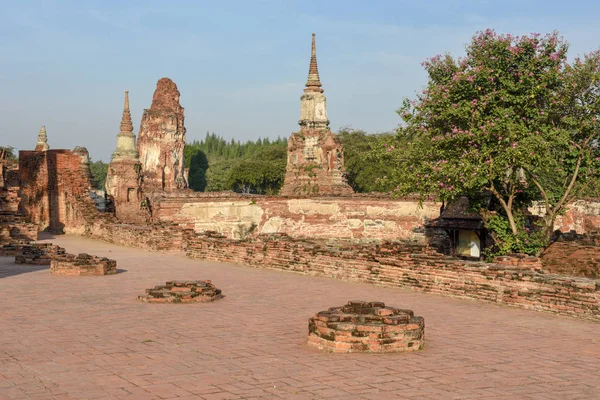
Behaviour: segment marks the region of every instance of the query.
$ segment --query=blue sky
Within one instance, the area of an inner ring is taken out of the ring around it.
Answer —
[[[600,48],[599,1],[476,1],[331,0],[145,1],[11,1],[1,0],[0,24],[0,145],[11,145],[19,149],[33,149],[40,125],[46,125],[51,148],[72,148],[77,145],[87,146],[93,159],[109,160],[116,143],[122,109],[123,92],[129,89],[134,127],[137,134],[143,109],[149,107],[156,81],[165,75],[177,82],[185,112],[188,141],[202,138],[207,130],[229,138],[243,140],[261,137],[286,137],[298,128],[299,102],[308,69],[311,33],[316,32],[319,68],[333,131],[345,125],[371,132],[390,131],[398,125],[400,119],[395,112],[404,97],[411,97],[426,84],[426,76],[420,64],[424,59],[445,52],[462,56],[465,45],[476,31],[492,27],[502,33],[522,34],[558,30],[571,44],[570,57]]]

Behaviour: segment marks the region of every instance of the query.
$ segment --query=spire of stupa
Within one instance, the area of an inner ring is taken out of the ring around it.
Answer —
[[[129,106],[129,92],[125,91],[124,107],[120,127],[120,131],[117,137],[117,147],[112,156],[113,160],[123,159],[138,160],[138,153],[136,147],[136,138],[133,132],[133,128]]]
[[[123,109],[122,120],[120,126],[120,132],[123,133],[129,133],[133,134],[133,128],[129,106],[129,98],[128,91],[125,91],[124,110]]]
[[[316,46],[315,33],[312,33],[312,41],[311,56],[309,68],[308,78],[306,84],[305,92],[317,92],[322,93],[324,89],[321,89],[322,84],[321,84],[319,76],[318,69],[316,54]]]

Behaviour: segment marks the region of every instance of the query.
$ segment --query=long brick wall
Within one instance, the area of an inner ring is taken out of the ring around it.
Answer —
[[[163,225],[144,226],[113,223],[109,221],[99,220],[87,229],[86,236],[91,238],[105,241],[111,243],[154,251],[184,250],[183,230],[175,226]]]
[[[364,242],[406,240],[425,240],[423,225],[426,221],[439,216],[440,204],[426,201],[421,207],[416,199],[395,199],[385,196],[373,196],[359,195],[343,197],[325,197],[297,198],[273,196],[244,196],[233,193],[206,194],[202,193],[183,193],[180,195],[172,194],[156,199],[153,205],[153,218],[157,221],[177,224],[185,229],[192,229],[199,233],[206,231],[217,231],[231,239],[243,239],[264,234],[284,233],[296,238],[345,239]]]
[[[89,166],[83,162],[81,156],[70,150],[59,150],[42,151],[19,151],[19,169],[21,188],[20,212],[37,225],[40,231],[47,230],[59,233],[83,234],[87,225],[100,216],[89,194],[91,188]]]
[[[424,202],[421,207],[415,198],[393,199],[384,195],[377,196],[356,194],[351,196],[296,197],[243,195],[228,192],[210,193],[195,193],[187,190],[159,196],[153,199],[153,220],[159,222],[174,223],[185,229],[192,229],[199,233],[207,231],[216,231],[229,238],[236,239],[252,238],[264,234],[284,233],[299,239],[346,239],[358,242],[396,241],[409,240],[425,241],[423,234],[424,223],[440,216],[440,203]],[[565,232],[573,230],[583,234],[600,228],[600,200],[588,199],[570,204],[565,213],[557,218],[555,228]],[[537,204],[530,209],[537,214],[543,214],[543,209]]]
[[[600,280],[553,275],[516,266],[465,261],[444,256],[420,245],[399,243],[376,246],[358,246],[335,247],[313,242],[292,240],[284,235],[264,236],[251,240],[235,241],[213,234],[198,236],[188,233],[187,255],[192,258],[239,263],[255,267],[282,270],[305,274],[332,277],[338,279],[395,287],[408,287],[416,290],[461,298],[475,299],[495,303],[592,319],[600,320]]]

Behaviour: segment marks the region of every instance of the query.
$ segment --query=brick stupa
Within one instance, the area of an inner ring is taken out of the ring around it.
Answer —
[[[148,195],[154,192],[171,191],[186,188],[187,184],[184,171],[184,149],[185,145],[184,108],[179,104],[180,93],[175,83],[170,78],[160,78],[153,96],[153,100],[150,108],[144,110],[138,137],[137,147],[142,165],[143,175],[143,189]]]
[[[313,32],[311,57],[308,76],[304,93],[301,97],[300,118],[299,123],[300,131],[292,134],[288,142],[288,155],[285,179],[280,194],[286,196],[335,195],[348,195],[354,192],[348,184],[345,175],[343,149],[337,137],[331,132],[327,115],[326,100],[319,77],[316,54],[315,34]]]
[[[41,128],[38,134],[37,145],[36,143],[35,151],[47,151],[49,150],[49,146],[47,140],[47,134],[45,126],[41,126]]]
[[[142,206],[143,196],[141,188],[141,165],[136,147],[136,139],[133,129],[129,104],[129,96],[126,90],[123,111],[119,134],[117,136],[117,147],[113,154],[109,166],[105,185],[107,197],[113,201],[113,205],[115,209],[115,214],[122,222],[133,223],[140,223],[146,221],[146,216]]]

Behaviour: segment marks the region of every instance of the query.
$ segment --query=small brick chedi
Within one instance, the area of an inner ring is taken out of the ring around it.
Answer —
[[[113,202],[116,216],[123,222],[130,223],[145,223],[146,219],[146,215],[140,206],[143,199],[143,195],[141,186],[142,176],[142,166],[139,159],[139,155],[136,146],[136,138],[133,132],[133,128],[129,106],[129,94],[126,90],[125,95],[124,108],[121,121],[119,134],[117,136],[117,145],[108,168],[105,185],[107,194]]]
[[[148,194],[158,191],[172,191],[188,187],[184,169],[184,152],[185,142],[184,109],[179,103],[180,93],[175,83],[170,78],[161,78],[157,83],[150,109],[144,109],[138,137],[137,148],[144,176],[143,181],[143,189]]]
[[[319,76],[316,55],[315,35],[313,33],[312,42],[312,49],[308,77],[304,93],[301,97],[301,107],[299,124],[301,128],[299,132],[293,133],[288,141],[288,157],[284,184],[279,193],[286,196],[305,195],[349,195],[354,192],[348,184],[345,176],[343,151],[342,146],[337,137],[330,131],[325,98]]]
[[[309,320],[309,328],[308,345],[323,350],[340,353],[359,352],[373,352],[377,353],[413,351],[419,350],[424,342],[424,317],[414,316],[413,311],[388,307],[382,302],[349,301],[347,305],[319,312]]]
[[[49,146],[47,142],[47,132],[45,126],[41,126],[41,128],[38,134],[38,141],[34,150],[35,151],[45,151],[49,150]]]
[[[146,289],[146,294],[138,296],[138,300],[151,303],[183,303],[206,302],[211,302],[224,297],[220,289],[218,289],[212,284],[210,280],[202,281],[169,281],[162,285],[156,286],[150,289]]]
[[[82,253],[76,256],[72,254],[63,254],[53,257],[50,264],[50,270],[53,275],[76,276],[88,276],[111,275],[117,273],[117,264],[115,260],[111,260],[107,258],[88,255],[89,254]]]

